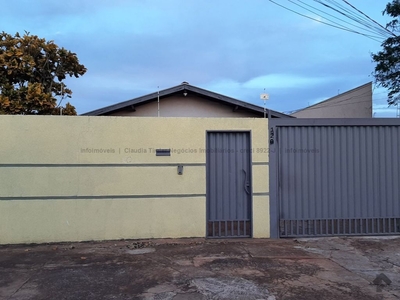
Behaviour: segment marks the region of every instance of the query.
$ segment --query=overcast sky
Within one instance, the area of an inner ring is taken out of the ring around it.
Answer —
[[[269,108],[282,112],[303,108],[373,80],[372,74],[374,67],[370,53],[380,51],[380,43],[363,36],[343,31],[297,15],[266,0],[218,0],[212,1],[178,0],[73,0],[65,1],[43,0],[11,1],[0,0],[1,14],[0,29],[11,34],[26,31],[49,40],[76,53],[88,70],[84,77],[68,79],[67,85],[74,92],[70,102],[76,107],[79,114],[140,96],[177,85],[184,81],[199,87],[262,106],[260,95],[265,89],[270,95]],[[366,0],[348,0],[356,7],[384,26],[389,19],[381,14],[388,1]],[[374,89],[374,117],[396,117],[396,108],[387,109],[386,92],[380,89]],[[329,12],[315,1],[303,0],[302,2]],[[290,8],[296,8],[290,1],[274,0],[279,3]]]

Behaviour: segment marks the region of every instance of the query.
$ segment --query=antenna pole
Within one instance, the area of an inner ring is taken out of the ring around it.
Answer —
[[[267,111],[266,102],[269,98],[269,95],[265,93],[265,87],[264,90],[264,94],[263,92],[260,96],[260,99],[262,99],[264,104],[264,118],[266,118]],[[268,119],[270,116],[270,110],[268,110]]]
[[[160,101],[159,96],[159,86],[156,88],[158,88],[157,93],[158,94],[157,101],[158,116],[159,118],[160,116],[160,110],[159,99]]]
[[[266,118],[266,102],[264,99],[264,118]]]

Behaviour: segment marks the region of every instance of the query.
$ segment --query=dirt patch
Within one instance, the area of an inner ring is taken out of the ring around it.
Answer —
[[[235,299],[252,300],[269,298],[270,299],[275,299],[275,297],[271,296],[268,290],[260,287],[256,285],[251,281],[239,278],[201,278],[199,279],[194,279],[192,283],[202,295],[209,299]]]
[[[249,274],[262,274],[263,276],[262,281],[272,284],[284,280],[295,280],[304,275],[313,276],[321,269],[316,265],[309,262],[303,263],[295,260],[266,258],[230,258],[228,259],[215,259],[203,266],[213,272],[226,273],[224,272],[243,274],[245,274],[247,269]]]
[[[341,289],[336,286],[329,286],[329,284],[326,288],[294,286],[289,286],[285,289],[277,294],[276,299],[293,300],[312,300],[331,299],[352,300],[356,299],[375,300],[382,300],[381,296],[371,296],[364,293],[360,293],[357,289],[353,289],[349,292]]]

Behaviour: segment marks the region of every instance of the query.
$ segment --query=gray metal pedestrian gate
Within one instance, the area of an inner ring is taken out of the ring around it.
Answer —
[[[271,237],[327,236],[346,235],[377,235],[400,234],[400,119],[272,119],[270,123],[270,191]]]
[[[207,136],[206,158],[207,164],[206,171],[207,181],[207,226],[206,230],[208,238],[235,237],[251,237],[252,233],[251,207],[252,199],[251,176],[251,165],[250,132],[216,132],[208,131]]]

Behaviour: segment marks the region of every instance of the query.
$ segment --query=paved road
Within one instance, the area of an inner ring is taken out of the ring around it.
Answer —
[[[124,241],[75,243],[27,246],[0,246],[0,299],[179,299],[305,299],[309,300],[316,299],[400,299],[400,237],[392,238],[328,238],[318,239],[256,240],[248,239],[226,240],[182,239],[178,240]]]

